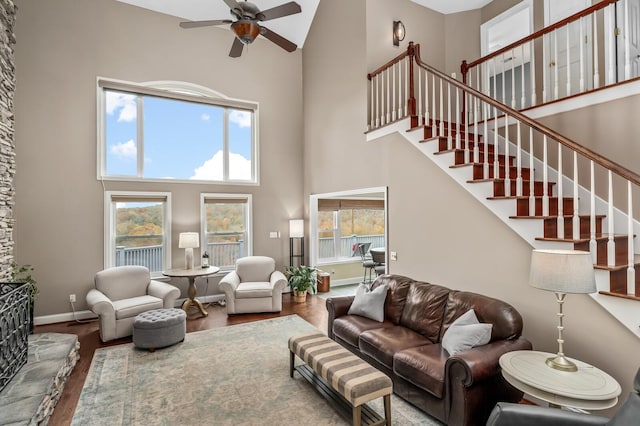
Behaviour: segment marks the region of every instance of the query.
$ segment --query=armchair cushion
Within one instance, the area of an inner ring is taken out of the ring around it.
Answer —
[[[273,292],[273,285],[269,282],[243,282],[238,285],[235,291],[235,296],[237,299],[250,298],[258,298],[271,297]]]
[[[275,270],[275,260],[269,257],[261,256],[249,256],[236,260],[236,270],[230,272],[220,281],[219,286],[225,293],[227,313],[231,314],[261,312],[278,312],[282,310],[282,291],[288,282],[283,273]]]
[[[159,309],[163,307],[163,300],[149,295],[144,296],[134,297],[115,301],[113,304],[115,308],[116,315],[116,319],[120,320],[121,319],[134,317],[139,314],[148,310]]]

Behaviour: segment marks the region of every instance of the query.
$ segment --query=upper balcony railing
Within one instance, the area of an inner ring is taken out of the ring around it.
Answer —
[[[637,78],[640,74],[640,35],[638,31],[640,17],[627,0],[603,0],[592,6],[540,30],[509,45],[471,62],[463,61],[461,67],[463,82],[483,93],[517,110],[521,110],[606,87]],[[470,111],[470,115],[480,111]]]

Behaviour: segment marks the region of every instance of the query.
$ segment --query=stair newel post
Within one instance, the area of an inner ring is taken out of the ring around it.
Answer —
[[[578,154],[575,150],[573,153],[573,167],[574,171],[573,182],[573,204],[574,202],[573,211],[573,239],[580,239],[580,232],[579,201],[578,160]]]
[[[628,198],[628,210],[627,215],[628,225],[628,235],[627,239],[628,249],[628,257],[627,280],[627,294],[637,296],[635,286],[635,270],[634,247],[633,240],[634,236],[633,223],[633,211],[632,188],[632,182],[627,180]]]
[[[607,256],[607,266],[615,266],[615,252],[614,229],[614,218],[613,214],[614,210],[613,199],[613,186],[612,171],[608,169],[608,211],[607,215],[608,229]]]
[[[517,162],[516,167],[517,165],[516,188],[516,196],[520,197],[523,195],[522,180],[522,146],[521,123],[519,119],[516,124],[517,138]]]
[[[596,226],[595,219],[596,221],[595,200],[595,164],[592,159],[590,162],[590,245],[589,245],[592,256],[593,262],[595,265],[597,262],[597,253],[596,230]]]
[[[543,137],[543,182],[542,215],[545,216],[549,216],[549,204],[548,181],[548,138],[546,134]]]
[[[557,224],[557,232],[558,238],[564,238],[565,235],[563,211],[563,165],[562,144],[558,143],[558,157],[557,180]],[[574,227],[574,236],[575,234],[575,225]]]
[[[416,126],[418,124],[413,122],[416,115],[416,104],[414,84],[414,70],[415,50],[418,48],[410,41],[408,48],[408,72],[407,81],[408,82],[404,83],[409,85],[405,88],[408,90],[408,100],[407,105],[408,113],[412,119],[412,126]],[[405,114],[407,113],[405,110]]]
[[[511,196],[511,187],[510,170],[511,166],[509,154],[510,152],[509,124],[509,116],[505,113],[504,117],[505,129],[504,131],[505,135],[505,143],[504,141],[505,149],[504,148],[505,156],[505,167],[504,165],[505,175],[504,181],[505,189],[505,196]]]

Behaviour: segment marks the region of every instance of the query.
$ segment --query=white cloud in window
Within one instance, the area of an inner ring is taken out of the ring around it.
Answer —
[[[235,110],[231,110],[229,115],[229,119],[231,123],[235,123],[240,127],[251,127],[251,113],[246,111]]]
[[[134,141],[132,139],[128,140],[128,141],[116,144],[111,146],[110,151],[111,153],[121,159],[135,159],[137,155],[137,148]]]
[[[107,114],[112,115],[119,111],[117,122],[125,121],[126,122],[130,122],[136,119],[137,114],[136,97],[135,95],[106,91],[106,106]]]
[[[202,166],[198,167],[194,170],[194,175],[189,179],[196,180],[223,180],[223,151],[219,150],[213,157],[205,161]],[[229,178],[233,180],[251,180],[251,161],[239,154],[231,153],[229,155]]]
[[[202,114],[201,115],[201,120],[206,121],[210,121],[210,117],[211,118],[209,114],[205,113],[204,113]]]

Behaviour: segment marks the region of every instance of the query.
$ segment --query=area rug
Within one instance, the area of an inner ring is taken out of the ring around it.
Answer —
[[[351,296],[355,295],[357,289],[360,283],[345,285],[331,287],[330,291],[325,293],[317,293],[317,296],[322,297],[320,298],[326,299],[332,297]]]
[[[306,380],[295,373],[293,379],[289,377],[289,353],[286,342],[291,335],[314,330],[311,325],[296,315],[276,318],[187,334],[184,342],[152,352],[137,349],[131,344],[109,347],[96,350],[72,421],[72,425],[286,425],[349,425],[351,420],[342,417]],[[394,425],[440,425],[403,400],[392,396],[392,420]],[[383,411],[381,400],[370,405],[382,415]]]

